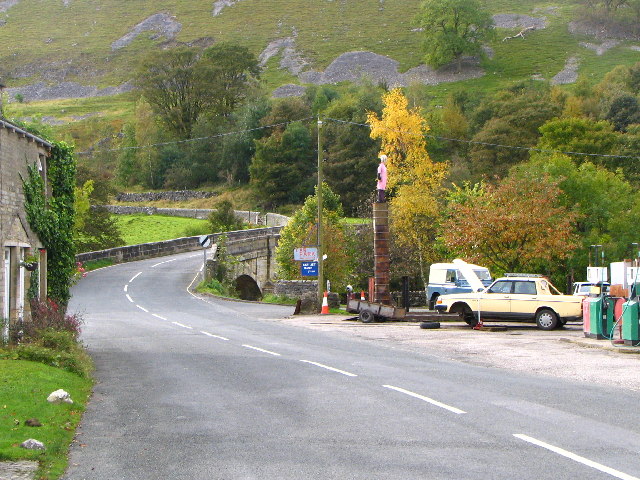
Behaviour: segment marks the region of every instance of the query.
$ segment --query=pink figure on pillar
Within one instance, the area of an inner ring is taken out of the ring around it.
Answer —
[[[377,171],[377,194],[376,203],[382,203],[386,201],[385,194],[386,187],[387,183],[387,169],[386,165],[387,157],[384,153],[379,156],[380,162]]]

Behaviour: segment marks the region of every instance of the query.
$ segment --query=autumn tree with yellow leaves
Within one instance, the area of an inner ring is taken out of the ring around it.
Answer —
[[[425,134],[429,131],[429,127],[417,108],[409,109],[407,99],[399,89],[394,89],[383,96],[384,107],[380,119],[375,112],[367,112],[367,121],[371,128],[371,138],[381,139],[381,153],[387,154],[388,184],[391,224],[398,246],[417,252],[423,282],[427,287],[423,266],[436,260],[434,248],[441,208],[437,199],[442,192],[442,183],[447,173],[447,165],[442,163],[433,163],[427,152]]]

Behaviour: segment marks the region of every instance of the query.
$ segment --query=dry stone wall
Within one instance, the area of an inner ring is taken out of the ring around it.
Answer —
[[[105,208],[113,214],[137,214],[160,215],[183,217],[199,219],[206,219],[216,209],[195,209],[167,208],[136,206],[106,205]],[[235,210],[235,215],[242,221],[256,225],[262,225],[270,227],[277,227],[286,225],[289,221],[289,217],[283,215],[272,213],[263,214],[257,211],[249,211]]]

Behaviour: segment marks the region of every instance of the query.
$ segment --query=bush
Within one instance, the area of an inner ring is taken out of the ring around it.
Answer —
[[[183,234],[184,237],[190,237],[203,235],[207,235],[212,232],[210,232],[210,227],[207,225],[191,225],[186,227]]]
[[[59,368],[78,375],[84,378],[89,378],[93,369],[91,359],[77,343],[73,343],[69,351],[55,349],[44,346],[42,340],[35,343],[20,345],[4,352],[0,351],[0,358],[8,358],[16,360],[24,360],[36,362]],[[67,333],[66,335],[73,341],[72,337]]]
[[[232,203],[226,200],[218,204],[216,210],[209,215],[208,219],[212,232],[223,232],[239,230],[244,228],[242,220],[236,217]]]
[[[19,335],[24,341],[32,341],[40,338],[43,331],[48,330],[70,333],[75,342],[80,334],[83,321],[79,314],[66,314],[64,310],[54,300],[48,299],[45,301],[33,300],[31,303],[31,321],[16,322],[13,328],[15,335]]]

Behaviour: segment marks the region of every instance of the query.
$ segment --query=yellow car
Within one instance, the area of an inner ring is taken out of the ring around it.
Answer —
[[[477,325],[479,317],[483,320],[535,321],[538,327],[543,330],[551,330],[562,326],[572,320],[580,320],[582,316],[582,296],[562,295],[543,275],[528,274],[507,274],[503,277],[499,278],[488,287],[479,291],[470,293],[445,295],[440,296],[435,306],[436,311],[456,313],[467,323],[472,326]]]

